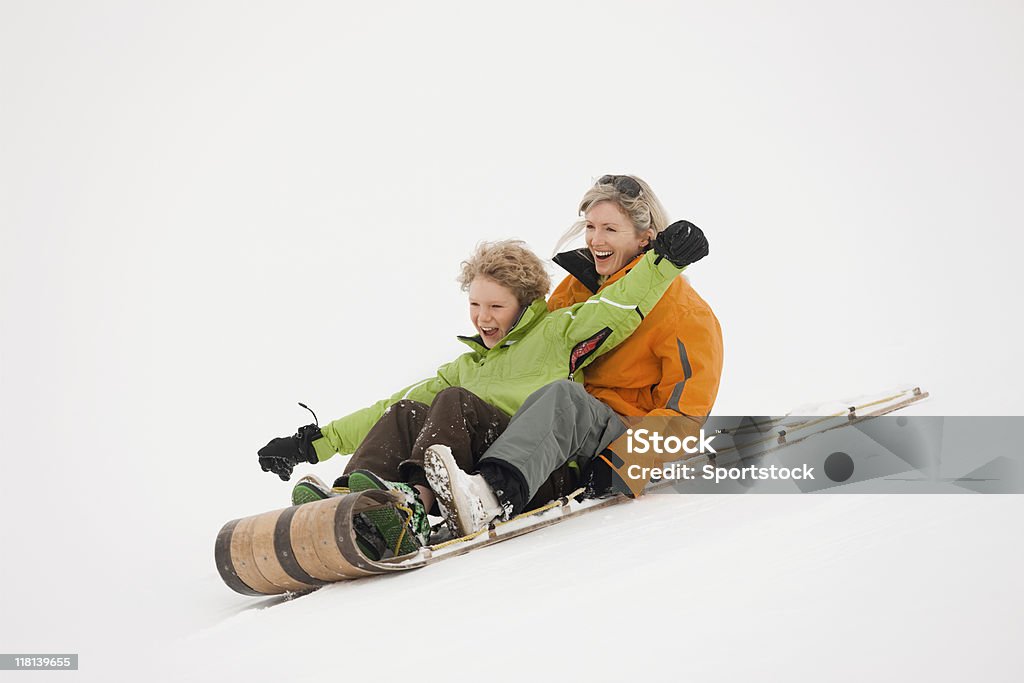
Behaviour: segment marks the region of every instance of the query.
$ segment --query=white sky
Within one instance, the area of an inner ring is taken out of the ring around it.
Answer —
[[[606,173],[636,173],[650,182],[674,218],[689,218],[707,231],[713,250],[689,275],[723,322],[727,358],[717,413],[777,413],[805,403],[914,383],[934,394],[920,413],[1022,415],[1019,296],[1024,144],[1024,6],[1017,2],[525,2],[501,8],[485,3],[223,2],[5,2],[0,3],[0,400],[2,545],[23,561],[0,563],[0,584],[10,591],[0,628],[0,651],[80,651],[113,660],[113,642],[146,640],[131,625],[161,619],[179,629],[216,620],[236,599],[211,579],[213,538],[222,521],[278,506],[287,488],[255,466],[255,448],[306,421],[299,399],[330,420],[428,374],[461,350],[453,335],[469,330],[463,296],[454,281],[459,261],[482,239],[519,237],[547,256],[592,179]]]

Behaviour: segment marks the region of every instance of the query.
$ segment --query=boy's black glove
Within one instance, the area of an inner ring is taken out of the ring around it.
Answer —
[[[257,452],[260,465],[263,471],[268,471],[278,475],[283,481],[288,481],[295,465],[304,462],[315,464],[319,461],[312,443],[316,439],[322,438],[322,433],[317,425],[311,424],[299,428],[295,435],[288,437],[275,438]]]
[[[695,225],[682,219],[670,225],[656,236],[653,245],[653,249],[658,255],[654,263],[659,263],[662,258],[666,258],[675,265],[682,268],[698,261],[709,254],[709,248],[707,240],[703,232]]]

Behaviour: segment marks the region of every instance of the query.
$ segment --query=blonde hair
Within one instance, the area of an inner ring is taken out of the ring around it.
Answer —
[[[490,279],[512,291],[520,306],[527,306],[535,300],[544,297],[550,289],[551,281],[543,263],[521,240],[505,240],[504,241],[479,243],[470,258],[462,262],[460,275],[457,279],[463,291],[467,291],[475,278],[482,276]]]
[[[578,211],[582,216],[593,206],[601,202],[612,202],[628,217],[639,237],[650,230],[656,235],[668,226],[668,215],[660,201],[647,183],[638,177],[629,175],[641,188],[640,194],[636,197],[631,197],[623,193],[613,185],[596,183],[587,191],[580,202]],[[561,237],[555,246],[555,253],[585,231],[587,220],[583,219],[575,222]]]

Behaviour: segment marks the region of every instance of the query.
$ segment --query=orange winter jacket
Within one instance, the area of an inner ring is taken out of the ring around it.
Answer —
[[[701,424],[711,410],[717,396],[723,364],[723,348],[721,328],[712,310],[683,277],[678,277],[633,334],[612,351],[593,362],[585,371],[585,389],[593,396],[623,416],[691,416]],[[585,249],[558,254],[553,260],[570,273],[558,286],[548,300],[549,311],[585,301],[596,292],[622,277],[639,261],[639,257],[598,286],[598,275]]]

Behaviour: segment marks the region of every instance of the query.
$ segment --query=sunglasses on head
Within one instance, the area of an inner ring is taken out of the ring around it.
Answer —
[[[640,196],[642,189],[638,182],[634,179],[628,176],[620,175],[603,175],[596,183],[600,185],[610,185],[626,196],[632,198],[636,198]]]

